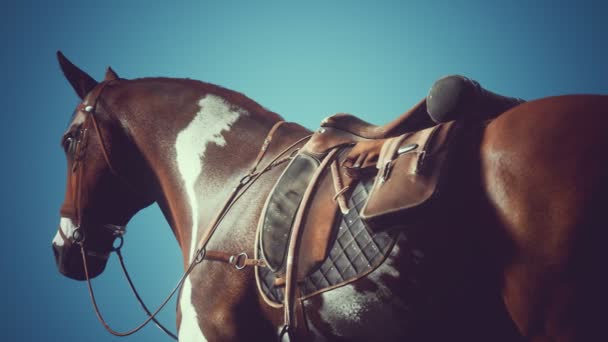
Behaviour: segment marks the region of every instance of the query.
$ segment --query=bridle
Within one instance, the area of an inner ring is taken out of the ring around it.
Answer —
[[[130,184],[118,174],[110,161],[102,134],[94,112],[97,105],[97,100],[109,82],[104,82],[97,89],[96,93],[92,94],[93,100],[93,105],[87,105],[88,101],[79,105],[77,110],[85,113],[89,113],[82,124],[78,138],[75,142],[72,170],[70,171],[76,172],[76,186],[73,190],[73,207],[70,213],[61,213],[75,221],[77,225],[71,236],[68,238],[60,228],[59,232],[63,239],[75,243],[82,245],[85,239],[85,233],[82,224],[83,220],[83,216],[81,204],[82,196],[82,180],[84,172],[86,152],[89,140],[90,123],[92,122],[93,128],[98,136],[102,148],[101,148],[104,159],[112,175],[116,177],[132,191],[135,195],[140,196]],[[110,230],[114,236],[120,240],[119,245],[113,249],[121,249],[123,242],[123,236],[126,232],[126,226],[122,226],[108,223],[102,223],[97,225]],[[96,257],[107,257],[110,251],[106,255],[96,252],[87,251],[87,254]]]
[[[265,267],[264,260],[252,259],[244,252],[233,254],[222,251],[207,251],[206,246],[223,219],[234,204],[251,186],[261,175],[286,162],[293,158],[299,150],[296,146],[311,137],[308,135],[298,140],[280,152],[263,167],[258,168],[266,153],[275,133],[285,121],[279,121],[274,124],[268,133],[260,150],[251,168],[239,181],[201,238],[188,266],[175,286],[155,311],[151,312],[144,303],[137,291],[126,268],[121,251],[123,246],[126,227],[112,224],[95,224],[111,231],[114,238],[119,240],[118,246],[114,244],[109,252],[99,252],[85,249],[86,231],[82,225],[83,221],[81,198],[83,189],[82,182],[84,170],[89,127],[89,122],[91,122],[99,140],[104,159],[111,173],[117,178],[135,194],[139,194],[133,186],[117,173],[110,160],[104,140],[95,114],[98,101],[104,89],[111,81],[105,81],[98,86],[95,93],[91,94],[93,104],[83,103],[77,108],[87,115],[82,125],[80,137],[76,142],[72,172],[77,171],[76,189],[73,189],[75,197],[73,202],[76,228],[70,236],[66,236],[63,231],[59,229],[60,234],[63,239],[79,246],[90,299],[96,315],[99,321],[108,332],[116,336],[128,336],[136,333],[152,321],[164,332],[173,339],[177,340],[177,336],[155,319],[158,314],[181,288],[185,280],[199,263],[205,260],[219,261],[229,263],[239,270],[248,266]],[[148,317],[133,329],[123,332],[112,329],[103,317],[98,307],[91,281],[87,264],[87,255],[99,258],[108,258],[111,252],[116,252],[123,272],[135,297]]]

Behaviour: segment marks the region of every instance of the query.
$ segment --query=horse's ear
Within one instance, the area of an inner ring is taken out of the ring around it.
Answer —
[[[105,78],[104,81],[117,80],[119,79],[119,77],[115,71],[110,67],[108,67],[105,74]]]
[[[68,80],[79,97],[82,99],[99,83],[93,79],[93,78],[70,62],[59,50],[57,55],[60,66],[67,80]]]

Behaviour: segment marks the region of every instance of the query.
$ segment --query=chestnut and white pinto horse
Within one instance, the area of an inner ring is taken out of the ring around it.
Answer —
[[[294,333],[305,340],[520,341],[572,341],[607,340],[604,317],[597,312],[607,306],[604,245],[607,235],[598,198],[607,191],[607,98],[602,96],[569,96],[529,102],[505,113],[488,125],[482,134],[468,137],[478,147],[461,152],[459,165],[453,172],[459,181],[449,187],[453,199],[443,212],[427,220],[416,236],[400,239],[383,265],[362,279],[310,299],[305,307],[306,329]],[[179,341],[211,341],[274,340],[282,323],[282,310],[267,306],[256,290],[253,266],[238,270],[226,262],[200,261],[200,242],[237,185],[252,167],[269,132],[282,118],[239,93],[200,81],[167,78],[121,79],[110,68],[100,84],[59,54],[62,70],[81,100],[63,138],[68,165],[67,190],[53,247],[59,271],[67,277],[82,280],[94,277],[104,270],[115,239],[122,238],[127,221],[141,209],[156,202],[166,218],[183,253],[185,275],[176,310]],[[256,226],[265,200],[283,168],[278,166],[263,173],[233,202],[207,243],[205,248],[235,256],[242,252],[253,255]],[[276,129],[260,164],[266,163],[311,132],[296,123],[285,123]],[[423,268],[413,266],[424,258]]]

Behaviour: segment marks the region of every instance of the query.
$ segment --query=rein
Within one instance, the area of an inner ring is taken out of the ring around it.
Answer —
[[[200,240],[188,266],[175,286],[155,311],[151,312],[141,298],[133,283],[125,265],[121,250],[124,241],[123,237],[126,231],[125,227],[108,224],[103,224],[102,226],[113,231],[113,235],[119,239],[119,245],[111,249],[109,253],[116,252],[124,275],[134,295],[142,308],[146,313],[148,318],[131,330],[120,332],[112,329],[103,317],[98,307],[88,270],[87,261],[87,255],[99,257],[98,252],[88,251],[84,247],[85,233],[82,227],[82,208],[80,204],[82,191],[82,180],[87,127],[90,117],[100,141],[103,156],[111,173],[119,179],[136,194],[138,194],[134,187],[118,174],[112,165],[95,114],[96,105],[103,90],[108,83],[106,82],[100,85],[96,94],[94,94],[93,105],[81,105],[81,109],[89,114],[85,120],[82,141],[78,143],[75,162],[73,170],[78,169],[76,194],[74,204],[74,211],[77,215],[77,225],[72,235],[67,240],[79,245],[89,294],[96,316],[104,328],[113,335],[122,337],[132,335],[140,330],[152,321],[164,332],[173,339],[178,340],[177,336],[164,327],[156,318],[159,313],[182,286],[185,280],[199,263],[206,259],[210,261],[220,261],[229,263],[239,270],[247,266],[264,267],[266,263],[262,260],[250,259],[248,255],[244,252],[235,255],[221,251],[207,251],[206,246],[228,212],[239,198],[265,173],[293,158],[299,149],[295,149],[288,156],[287,153],[299,144],[310,138],[310,134],[296,141],[279,153],[262,168],[258,170],[259,165],[266,153],[275,133],[285,121],[279,121],[275,123],[268,133],[260,150],[250,170],[238,182]]]

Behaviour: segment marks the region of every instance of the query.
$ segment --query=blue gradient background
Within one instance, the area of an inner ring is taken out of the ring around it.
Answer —
[[[92,312],[84,284],[64,278],[56,270],[50,246],[59,220],[58,210],[64,194],[65,164],[58,142],[78,99],[58,68],[54,52],[60,48],[71,60],[99,80],[109,64],[123,77],[165,76],[197,78],[240,91],[288,119],[314,128],[323,117],[336,112],[353,112],[372,122],[383,123],[406,110],[424,96],[434,80],[445,74],[460,73],[480,81],[483,86],[498,92],[528,99],[567,93],[608,93],[608,52],[605,41],[608,32],[607,5],[585,1],[505,1],[498,5],[488,1],[421,2],[389,1],[375,3],[347,1],[301,3],[241,1],[180,3],[137,1],[3,2],[0,24],[1,50],[2,166],[2,247],[0,253],[2,300],[2,341],[107,341],[119,339],[105,333]],[[124,254],[146,301],[155,306],[172,287],[182,271],[178,247],[156,205],[139,213],[131,223]],[[145,318],[128,292],[114,256],[104,274],[94,282],[104,314],[119,329],[128,328]],[[164,341],[168,340],[152,325],[125,341]],[[160,317],[173,328],[175,301]]]

